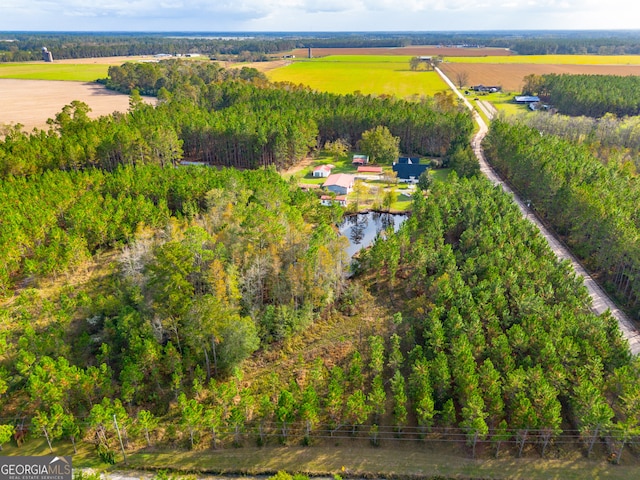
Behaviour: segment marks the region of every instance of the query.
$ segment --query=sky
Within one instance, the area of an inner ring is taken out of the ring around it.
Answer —
[[[314,32],[329,31],[445,31],[524,30],[640,29],[640,2],[635,0],[289,0],[0,0],[0,31],[183,31],[206,32],[279,31]]]

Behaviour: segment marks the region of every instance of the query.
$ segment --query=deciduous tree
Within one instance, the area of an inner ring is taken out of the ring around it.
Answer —
[[[400,138],[393,136],[386,126],[378,126],[362,133],[362,137],[359,143],[360,150],[365,154],[369,156],[371,162],[386,164],[390,164],[398,159],[399,153]]]

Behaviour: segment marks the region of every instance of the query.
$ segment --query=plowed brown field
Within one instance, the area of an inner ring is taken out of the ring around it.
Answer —
[[[435,56],[439,55],[446,56],[495,56],[512,55],[512,52],[507,49],[501,48],[465,48],[449,47],[427,46],[410,46],[408,47],[389,47],[367,48],[312,48],[312,53],[313,57],[322,57],[330,55],[397,55],[420,56]],[[297,57],[307,57],[309,49],[303,48],[293,50],[291,53]]]
[[[89,116],[95,118],[104,115],[109,115],[115,111],[126,112],[129,107],[129,97],[109,90],[97,83],[89,83],[64,81],[21,80],[13,79],[0,79],[0,125],[5,124],[9,125],[22,124],[25,131],[30,131],[34,128],[47,129],[47,119],[52,118],[66,105],[70,104],[74,100],[78,100],[88,104],[91,109]],[[148,99],[144,101],[155,102],[155,99]]]
[[[122,56],[100,57],[96,57],[72,59],[54,59],[55,63],[70,64],[96,64],[117,65],[121,65],[126,62],[135,61],[148,61],[153,60],[156,58],[148,54],[148,56]],[[42,62],[33,62],[36,63],[44,63]]]
[[[62,81],[0,79],[0,126],[22,124],[24,130],[29,132],[34,128],[47,129],[47,119],[52,118],[66,105],[70,104],[74,100],[78,100],[88,104],[91,109],[89,116],[93,118],[110,114],[116,111],[127,112],[129,105],[129,97],[106,89],[101,85],[93,83]],[[119,56],[117,57],[107,57],[55,60],[55,63],[70,64],[95,64],[120,65],[129,61],[141,61],[154,59],[150,56]],[[150,103],[154,103],[155,99],[143,98]]]
[[[615,75],[625,76],[632,75],[640,75],[640,66],[616,65],[569,65],[537,64],[497,64],[443,63],[440,67],[445,74],[456,84],[457,75],[462,72],[468,75],[468,86],[475,85],[501,85],[504,91],[513,92],[521,92],[524,77],[530,74],[582,74]]]

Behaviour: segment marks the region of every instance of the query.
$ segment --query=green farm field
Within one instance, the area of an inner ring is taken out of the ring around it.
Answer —
[[[0,78],[34,80],[50,80],[92,82],[98,79],[107,77],[109,65],[105,64],[89,64],[51,63],[31,63],[0,63]]]
[[[296,61],[283,67],[265,72],[269,79],[275,82],[289,82],[306,85],[315,90],[341,94],[347,94],[357,92],[364,94],[392,95],[401,98],[426,95],[431,96],[438,92],[447,91],[448,87],[434,71],[412,71],[409,67],[410,56],[343,55]]]
[[[118,56],[114,57],[88,58],[56,60],[52,63],[38,62],[6,63],[0,63],[0,78],[11,79],[40,80],[91,82],[107,77],[109,67],[113,65],[121,65],[126,62],[147,61],[154,59],[149,56]]]

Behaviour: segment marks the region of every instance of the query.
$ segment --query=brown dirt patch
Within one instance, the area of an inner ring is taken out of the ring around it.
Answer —
[[[94,64],[121,65],[127,62],[141,62],[158,61],[159,59],[153,56],[117,56],[113,57],[107,57],[85,58],[73,59],[55,60],[55,63],[66,64]],[[213,61],[219,64],[225,68],[237,68],[248,67],[255,68],[262,72],[283,66],[288,62],[282,58],[277,60],[262,62],[236,62],[220,60]],[[201,61],[210,62],[207,56],[203,56],[190,59],[182,57],[170,57],[170,59],[178,59],[188,61]],[[45,63],[43,62],[33,62],[36,63]]]
[[[123,56],[101,57],[82,58],[70,59],[54,59],[54,63],[65,64],[95,64],[118,65],[128,62],[157,60],[156,58],[150,55],[145,56]],[[33,62],[36,63],[45,63],[43,62]]]
[[[443,63],[440,68],[455,83],[456,73],[465,72],[468,76],[468,85],[501,85],[504,91],[513,92],[521,91],[524,77],[530,74],[540,75],[545,74],[581,74],[604,75],[618,75],[622,76],[635,75],[640,75],[640,66],[616,65],[564,65],[542,64],[481,64],[459,63]]]
[[[315,57],[322,57],[330,55],[400,55],[423,56],[435,56],[439,55],[446,56],[471,56],[475,57],[480,56],[496,56],[513,55],[512,51],[502,48],[463,48],[449,47],[427,46],[410,46],[408,47],[388,47],[366,48],[312,48],[312,55]],[[298,57],[307,57],[309,49],[301,48],[288,52]]]
[[[313,158],[309,157],[305,157],[303,160],[287,169],[280,172],[283,177],[289,177],[309,166],[313,162]]]
[[[47,129],[47,119],[52,118],[75,99],[86,103],[91,109],[89,116],[93,118],[110,114],[116,111],[123,112],[129,111],[129,96],[108,90],[100,84],[84,82],[0,79],[0,125],[5,124],[11,125],[22,124],[25,131],[30,131],[34,128]],[[151,103],[155,102],[155,99],[144,99]]]

